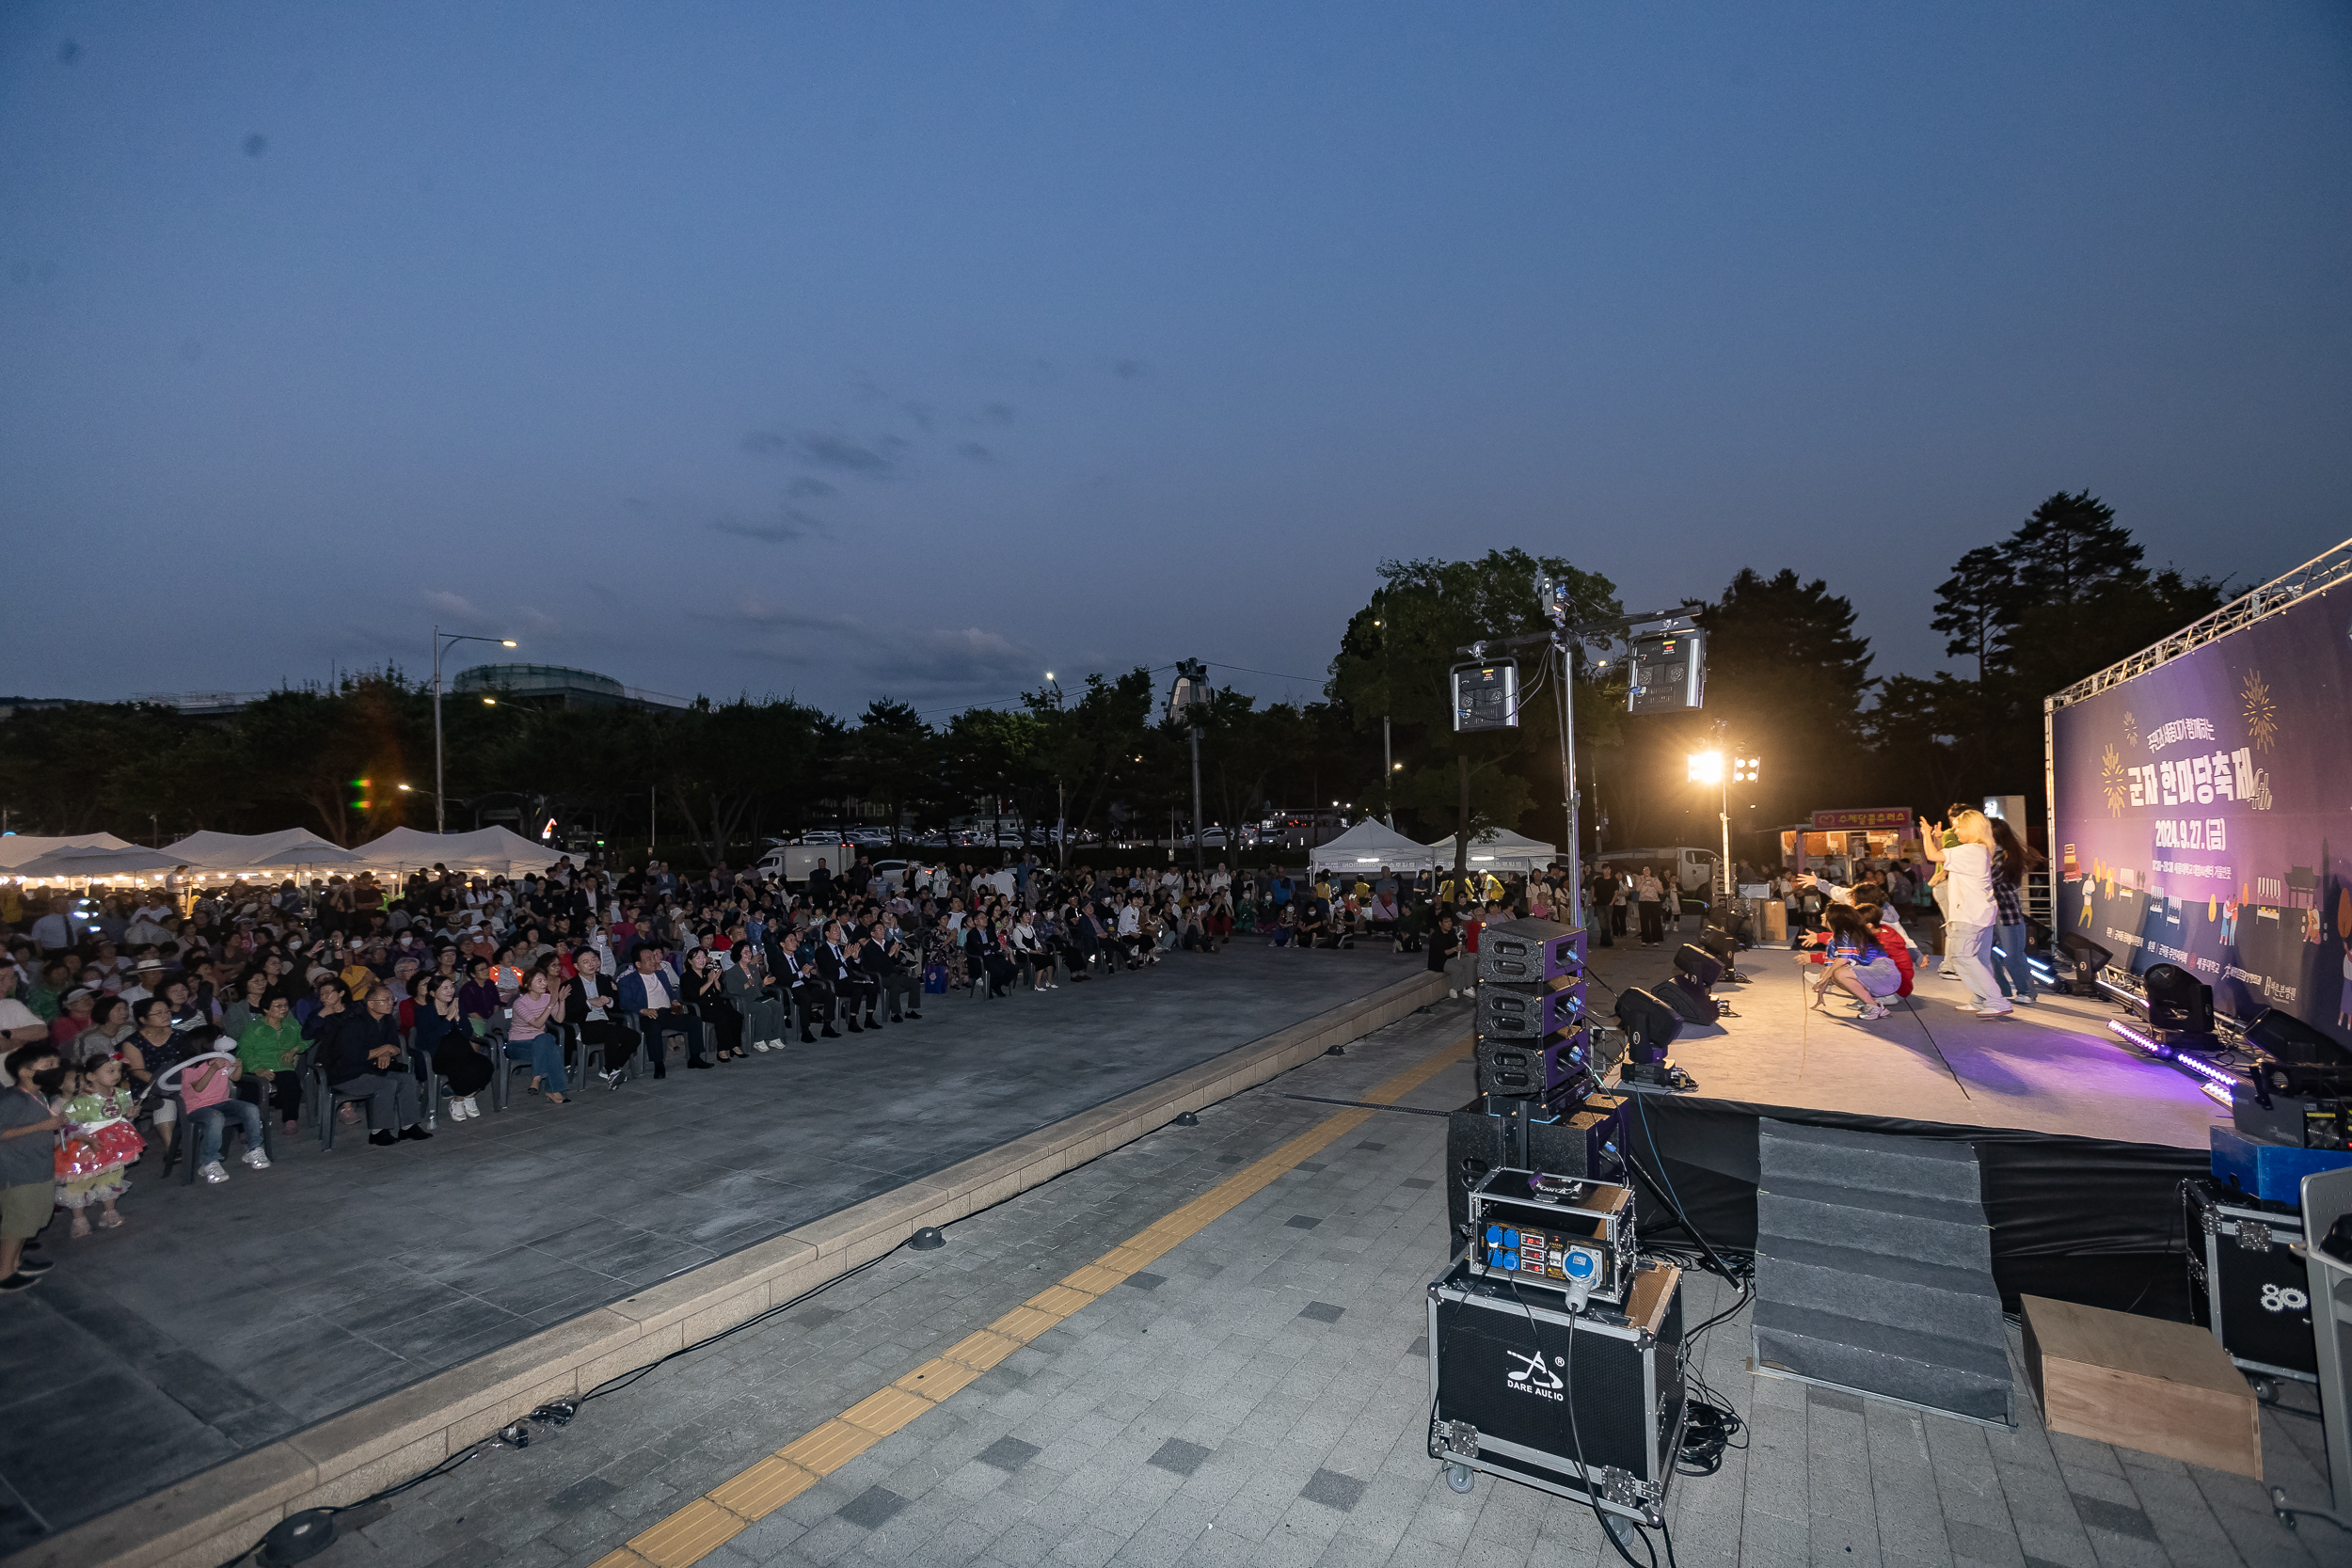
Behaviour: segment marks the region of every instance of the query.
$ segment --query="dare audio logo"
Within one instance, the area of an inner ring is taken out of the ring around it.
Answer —
[[[1506,1386],[1514,1390],[1531,1394],[1557,1402],[1564,1399],[1565,1383],[1547,1363],[1541,1351],[1532,1354],[1506,1351],[1507,1359],[1519,1364],[1506,1374]],[[1564,1364],[1564,1358],[1554,1357],[1554,1364]]]

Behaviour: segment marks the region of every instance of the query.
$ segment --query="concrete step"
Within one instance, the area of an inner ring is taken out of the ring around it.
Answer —
[[[1760,1367],[1981,1420],[2006,1422],[2012,1420],[2010,1370],[2005,1350],[1914,1330],[1866,1323],[1816,1309],[1759,1299],[1755,1309],[1754,1350]]]
[[[1955,1268],[1901,1257],[1781,1238],[1756,1259],[1758,1295],[1779,1304],[1895,1327],[1919,1330],[1946,1338],[1998,1348],[2006,1344],[1999,1295],[1989,1275],[1978,1268]]]
[[[1771,1253],[1779,1240],[1791,1240],[1893,1255],[1950,1267],[1990,1270],[1990,1230],[1979,1206],[1906,1194],[1874,1193],[1860,1189],[1782,1178],[1759,1189],[1756,1196],[1758,1252]]]
[[[1764,1119],[1759,1123],[1758,1150],[1762,1184],[1770,1188],[1777,1178],[1848,1183],[1875,1192],[1901,1193],[1979,1203],[1982,1195],[1972,1147],[1959,1142],[1859,1132],[1841,1129]]]

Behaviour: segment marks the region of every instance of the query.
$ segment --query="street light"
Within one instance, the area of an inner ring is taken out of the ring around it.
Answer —
[[[441,703],[443,689],[442,673],[442,657],[446,648],[459,641],[479,641],[511,648],[517,646],[516,640],[457,634],[440,634],[437,625],[433,629],[433,681],[436,764],[436,834],[445,832],[443,747]],[[485,697],[485,705],[495,705],[495,699]]]
[[[1724,759],[1721,752],[1712,750],[1690,754],[1688,758],[1688,782],[1708,784],[1718,784],[1724,782]]]
[[[1760,757],[1732,755],[1727,759],[1723,750],[1711,750],[1688,755],[1688,776],[1691,783],[1716,785],[1719,790],[1719,820],[1722,836],[1722,890],[1726,904],[1737,894],[1731,854],[1728,805],[1729,783],[1754,784],[1760,777]]]

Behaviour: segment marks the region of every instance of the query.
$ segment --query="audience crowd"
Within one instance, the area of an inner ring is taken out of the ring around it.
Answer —
[[[439,1108],[458,1126],[501,1101],[513,1079],[548,1106],[600,1089],[920,1021],[928,997],[1053,991],[1248,940],[1297,953],[1378,943],[1422,955],[1455,997],[1470,994],[1482,927],[1522,915],[1584,925],[1600,945],[1626,935],[1659,945],[1705,902],[1666,866],[1596,864],[1578,888],[1559,866],[1536,874],[1194,872],[1172,868],[1054,869],[1030,856],[1002,868],[915,864],[885,878],[861,857],[837,872],[820,863],[801,887],[724,867],[686,875],[657,860],[616,872],[594,862],[513,878],[460,875],[439,865],[380,883],[373,876],[159,889],[98,896],[0,884],[0,1037],[8,1082],[0,1091],[0,1292],[24,1290],[49,1267],[33,1240],[61,1210],[74,1237],[119,1226],[129,1170],[151,1152],[214,1185],[227,1180],[230,1134],[247,1169],[267,1170],[273,1136],[361,1126],[377,1146],[432,1138]],[[1952,829],[1931,826],[1933,868],[1897,859],[1862,864],[1851,887],[1776,870],[1737,869],[1787,903],[1797,945],[1820,948],[1820,995],[1842,990],[1871,1016],[1914,973],[1902,917],[1941,914],[1956,870],[1970,890],[1958,968],[1989,1015],[2033,995],[2020,939],[1997,976],[1978,958],[2025,916],[2014,908],[2024,848],[1956,813]],[[1979,867],[1960,834],[1988,849]]]

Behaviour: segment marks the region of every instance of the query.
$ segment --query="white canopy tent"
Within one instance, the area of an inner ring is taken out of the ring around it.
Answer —
[[[442,863],[452,870],[500,876],[516,876],[546,869],[562,857],[558,850],[525,838],[506,828],[494,826],[468,832],[438,835],[405,827],[396,829],[353,851],[358,865],[375,871],[397,871]]]
[[[86,834],[58,836],[31,836],[11,834],[0,837],[0,871],[12,871],[15,867],[57,849],[73,848],[124,849],[134,847],[129,842],[109,833],[97,832]]]
[[[1511,832],[1496,829],[1472,837],[1469,847],[1470,870],[1497,873],[1538,871],[1548,867],[1558,853],[1554,845],[1529,839]],[[1456,835],[1450,835],[1426,847],[1440,869],[1450,869],[1455,863]]]
[[[168,872],[181,863],[167,853],[135,846],[118,847],[82,847],[55,849],[13,868],[10,873],[30,880],[104,881],[117,877],[144,878]]]
[[[295,828],[270,833],[248,835],[199,831],[166,847],[165,852],[198,870],[219,873],[239,873],[259,869],[358,863],[361,857],[305,829]]]
[[[1347,872],[1375,873],[1382,865],[1399,871],[1419,871],[1438,864],[1429,848],[1387,827],[1376,818],[1368,818],[1310,852],[1310,871],[1330,869]]]

